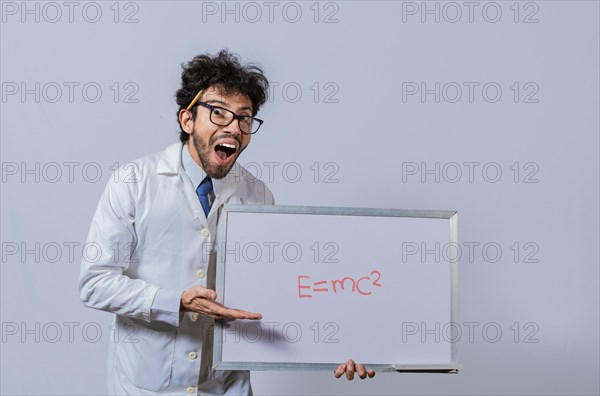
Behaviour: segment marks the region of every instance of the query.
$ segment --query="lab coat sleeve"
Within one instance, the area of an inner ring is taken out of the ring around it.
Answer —
[[[160,288],[157,292],[151,307],[151,314],[152,320],[160,321],[172,324],[177,326],[183,318],[183,312],[180,312],[181,298],[182,292],[168,289]]]
[[[135,226],[136,207],[135,203],[139,188],[138,181],[130,178],[115,178],[113,174],[102,195],[91,224],[82,260],[79,284],[80,297],[85,306],[114,313],[120,315],[143,320],[148,322],[158,320],[177,326],[180,322],[179,303],[182,291],[162,289],[141,279],[133,279],[123,273],[128,267],[137,242]]]

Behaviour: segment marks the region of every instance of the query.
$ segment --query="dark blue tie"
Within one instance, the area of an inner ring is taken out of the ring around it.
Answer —
[[[212,192],[213,188],[212,182],[211,178],[207,176],[203,180],[199,185],[196,191],[197,194],[206,216],[207,218],[210,211],[211,206],[210,205],[208,196]]]

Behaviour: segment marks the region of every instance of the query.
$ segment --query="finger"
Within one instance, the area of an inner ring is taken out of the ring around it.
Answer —
[[[196,298],[190,305],[191,310],[214,318],[221,318],[220,310],[224,307],[220,304],[207,299],[200,298]]]
[[[356,366],[356,370],[358,375],[361,379],[365,379],[367,377],[367,373],[363,365],[364,364],[357,364]]]
[[[345,371],[346,370],[346,366],[345,364],[341,364],[334,372],[334,374],[336,378],[340,378]]]
[[[369,378],[373,378],[375,375],[375,371],[373,370],[369,370],[368,369],[367,374]]]
[[[347,361],[346,367],[347,365],[346,372],[346,376],[348,380],[353,380],[355,372],[355,370],[354,361],[351,359]]]
[[[262,315],[259,313],[254,313],[238,309],[228,308],[217,302],[201,298],[195,298],[192,304],[194,311],[203,313],[214,318],[246,319],[254,320],[258,320],[262,319]]]
[[[243,315],[243,317],[238,317],[241,319],[258,320],[262,319],[262,314],[258,313],[251,312],[243,310],[235,309],[234,309],[239,315]]]
[[[254,313],[238,309],[229,308],[222,306],[215,312],[222,316],[235,319],[243,319],[258,320],[262,319],[262,315],[259,313]]]

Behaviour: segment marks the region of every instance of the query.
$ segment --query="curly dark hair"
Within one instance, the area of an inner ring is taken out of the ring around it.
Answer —
[[[182,64],[181,87],[175,92],[176,101],[179,107],[177,114],[182,110],[186,108],[200,90],[204,90],[210,87],[217,87],[227,94],[235,94],[239,93],[247,95],[252,103],[254,117],[267,99],[269,83],[262,69],[257,65],[248,63],[242,64],[239,55],[224,49],[214,56],[207,54],[197,55],[186,64]],[[183,130],[180,124],[180,140],[184,143],[188,141],[190,135]],[[192,116],[195,117],[197,106],[193,106]]]

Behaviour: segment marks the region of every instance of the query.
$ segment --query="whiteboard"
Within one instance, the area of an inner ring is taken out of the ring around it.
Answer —
[[[263,317],[260,321],[236,320],[215,320],[213,367],[218,370],[332,370],[350,357],[378,371],[415,371],[456,372],[459,367],[457,359],[457,323],[457,268],[459,256],[456,211],[440,211],[227,204],[221,207],[218,220],[216,249],[217,259],[216,288],[218,301],[226,306],[261,313]]]

